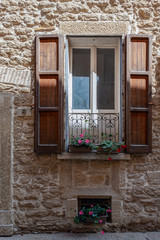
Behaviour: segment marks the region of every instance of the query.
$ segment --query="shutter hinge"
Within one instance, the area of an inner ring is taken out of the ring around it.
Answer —
[[[147,103],[150,105],[154,105],[155,104],[151,102]]]

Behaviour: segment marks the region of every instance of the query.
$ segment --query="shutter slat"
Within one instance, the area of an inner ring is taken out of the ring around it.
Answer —
[[[63,48],[63,37],[59,35],[45,35],[41,36],[37,36],[36,39],[36,93],[35,124],[35,150],[40,153],[48,153],[46,152],[54,153],[58,153],[62,152],[63,146],[63,136],[62,132],[63,126],[63,111],[62,107],[63,97]]]
[[[38,111],[59,111],[59,108],[55,107],[38,107]]]
[[[128,35],[126,38],[126,135],[127,153],[147,153],[151,152],[152,131],[152,127],[151,106],[149,103],[151,102],[151,36],[135,35]]]
[[[39,71],[39,74],[42,75],[59,75],[60,74],[59,71]]]
[[[58,105],[58,76],[40,76],[40,80],[39,78],[40,84],[40,107],[57,107]]]
[[[149,75],[149,71],[138,71],[138,73],[139,76],[142,75]],[[136,71],[134,71],[130,70],[129,73],[129,74],[134,75],[136,75],[137,73]]]

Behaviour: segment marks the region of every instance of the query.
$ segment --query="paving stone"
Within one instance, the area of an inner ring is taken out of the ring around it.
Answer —
[[[64,233],[44,234],[26,234],[22,236],[21,235],[17,235],[10,237],[4,237],[0,238],[2,240],[159,240],[160,238],[160,232],[142,233],[128,232],[126,233],[105,233],[102,235],[101,233],[85,234],[79,233],[81,234]]]

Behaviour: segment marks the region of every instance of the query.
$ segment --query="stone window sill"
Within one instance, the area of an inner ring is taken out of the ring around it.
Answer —
[[[130,154],[123,153],[115,154],[103,154],[97,153],[99,154],[95,153],[79,153],[81,154],[75,153],[69,153],[65,152],[61,154],[57,154],[57,159],[62,160],[87,160],[85,161],[92,160],[106,160],[104,161],[108,160],[109,156],[113,161],[124,161],[128,160],[127,161],[131,159],[130,156]]]

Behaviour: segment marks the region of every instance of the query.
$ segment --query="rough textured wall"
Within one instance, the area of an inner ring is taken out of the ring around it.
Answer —
[[[159,229],[160,217],[158,212],[160,208],[160,151],[159,147],[160,139],[160,65],[160,4],[159,0],[144,0],[140,1],[120,0],[72,0],[37,0],[33,1],[29,0],[2,0],[0,7],[1,14],[0,19],[0,91],[13,93],[14,97],[13,170],[13,198],[14,220],[14,231],[29,231],[70,230],[71,224],[67,222],[67,193],[64,194],[67,186],[78,187],[86,188],[86,183],[90,188],[102,186],[107,189],[108,184],[112,189],[112,175],[113,171],[108,171],[112,167],[112,163],[102,166],[102,163],[97,161],[94,168],[92,162],[84,163],[57,160],[55,156],[51,155],[36,155],[33,150],[34,134],[34,116],[32,106],[34,102],[34,75],[35,45],[34,43],[35,35],[41,33],[59,33],[62,23],[77,22],[86,24],[106,22],[116,22],[114,23],[124,22],[128,24],[128,33],[153,34],[153,62],[152,60],[153,100],[154,104],[153,109],[153,153],[148,155],[133,156],[131,161],[118,163],[120,171],[117,174],[118,189],[114,189],[121,196],[121,210],[122,214],[121,219],[122,224],[113,224],[110,229],[115,230],[121,227],[122,230],[152,230]],[[26,107],[28,110],[28,116],[20,116],[17,111],[20,107]],[[104,177],[104,168],[106,172]]]

